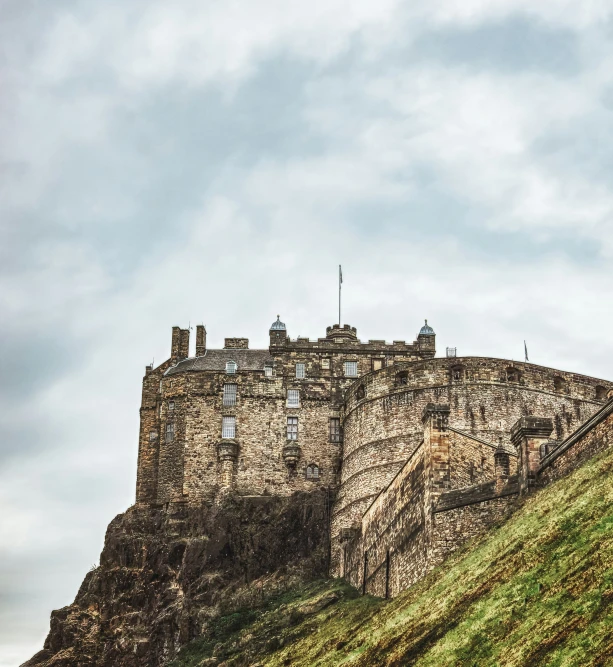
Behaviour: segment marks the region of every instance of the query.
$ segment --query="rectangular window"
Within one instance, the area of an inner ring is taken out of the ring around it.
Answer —
[[[268,365],[264,367],[264,373],[266,377],[272,377],[273,375],[273,367]]]
[[[381,359],[372,359],[372,370],[374,371],[379,370],[384,367],[383,366],[383,360]]]
[[[345,361],[344,364],[344,375],[348,377],[357,377],[358,374],[357,369],[357,361]]]
[[[297,440],[298,430],[298,417],[287,417],[287,440]]]
[[[330,442],[335,443],[341,443],[342,441],[340,421],[340,418],[330,418],[329,423],[329,428],[330,432],[329,434],[330,438]]]
[[[175,402],[173,401],[169,401],[168,405],[168,409],[169,411],[173,411],[175,408]]]
[[[299,407],[300,404],[299,391],[300,390],[290,389],[287,392],[287,407]]]
[[[236,431],[236,418],[232,416],[233,417],[222,417],[222,438],[229,439],[234,439]]]
[[[305,364],[303,363],[297,363],[295,367],[295,374],[296,378],[304,378],[305,376]]]
[[[223,406],[232,406],[236,405],[237,391],[237,384],[224,384],[223,389]]]
[[[158,437],[158,433],[157,430],[153,429],[154,430],[150,430],[149,435],[149,441],[152,442],[157,441]]]
[[[323,370],[327,370],[330,369],[330,358],[322,358],[321,363],[321,367]]]
[[[166,432],[165,441],[168,443],[173,441],[174,439],[174,423],[171,422],[166,424],[166,429],[165,434]]]

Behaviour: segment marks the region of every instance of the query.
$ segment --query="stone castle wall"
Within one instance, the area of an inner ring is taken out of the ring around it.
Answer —
[[[313,341],[305,338],[289,339],[282,323],[276,322],[270,332],[269,350],[250,350],[247,338],[226,338],[223,350],[209,350],[206,346],[206,331],[202,325],[196,329],[196,357],[189,357],[189,331],[173,327],[171,358],[155,369],[148,367],[143,383],[137,488],[137,503],[196,502],[211,501],[227,490],[246,495],[289,495],[297,491],[309,491],[316,485],[337,486],[343,440],[331,436],[330,419],[339,419],[346,389],[354,382],[356,375],[347,373],[346,362],[355,364],[358,376],[387,365],[432,357],[435,352],[433,335],[420,336],[413,342],[359,341],[354,327],[334,325],[328,328],[326,337]],[[235,418],[235,438],[222,437],[223,417]],[[224,406],[223,393],[226,384],[236,385],[236,404]],[[297,419],[297,438],[288,440],[288,417]],[[299,406],[290,405],[289,394],[293,390],[299,391]],[[228,361],[236,362],[236,372],[230,374],[226,365]],[[304,373],[297,373],[298,364],[303,366]]]
[[[341,568],[340,534],[342,529],[357,526],[377,495],[390,484],[423,440],[422,414],[428,404],[450,405],[449,425],[461,433],[451,433],[448,490],[481,483],[494,477],[494,451],[501,442],[516,466],[517,458],[510,437],[510,428],[524,415],[550,414],[555,425],[552,437],[560,441],[592,415],[602,403],[602,389],[610,385],[595,379],[533,365],[486,358],[443,358],[395,365],[359,378],[347,392],[343,415],[345,434],[340,484],[332,521],[332,571],[338,573]]]
[[[207,349],[205,327],[197,327],[196,357],[189,357],[189,331],[173,327],[171,358],[156,368],[147,367],[143,385],[136,503],[148,504],[213,502],[229,491],[243,496],[288,495],[322,486],[337,492],[331,520],[331,575],[342,575],[366,592],[391,596],[411,585],[465,541],[512,511],[520,494],[539,483],[547,483],[609,444],[607,428],[571,436],[591,422],[613,385],[601,380],[533,365],[488,358],[435,358],[434,335],[419,335],[414,343],[358,340],[356,330],[346,325],[329,327],[325,338],[291,340],[278,320],[270,330],[270,348],[252,351],[246,338],[226,338],[223,350]],[[224,385],[236,387],[236,403],[224,405]],[[236,426],[234,437],[222,433],[223,418],[232,418]],[[344,439],[331,436],[331,419],[342,423]],[[288,418],[297,421],[296,438],[288,438]],[[299,405],[289,403],[292,391],[299,392]]]

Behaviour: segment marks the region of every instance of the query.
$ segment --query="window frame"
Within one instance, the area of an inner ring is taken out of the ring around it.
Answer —
[[[299,420],[298,416],[292,415],[288,415],[286,422],[286,440],[294,442],[298,440],[298,434]]]
[[[230,407],[235,406],[237,403],[238,383],[224,383],[223,386],[222,405],[225,407]],[[233,392],[229,389],[226,392],[226,388],[230,388],[230,387],[234,387]]]
[[[305,479],[308,481],[319,481],[321,477],[321,469],[317,464],[311,463],[306,466],[305,473]]]
[[[297,362],[295,365],[295,377],[298,379],[304,379],[306,376],[306,364],[303,362]]]
[[[351,360],[347,361],[344,361],[343,365],[344,375],[345,377],[349,377],[358,378],[358,364],[357,360]],[[356,369],[354,374],[349,373],[348,370],[350,366]]]
[[[236,439],[236,416],[222,416],[222,422],[221,435],[222,439]],[[230,432],[233,435],[229,435]],[[232,428],[229,426],[232,425]]]
[[[287,407],[295,408],[300,407],[300,390],[296,389],[287,389],[286,403]]]
[[[226,362],[225,367],[225,373],[229,375],[234,375],[237,373],[238,369],[238,365],[235,361],[231,360],[230,360]]]
[[[167,422],[165,428],[165,443],[169,443],[174,441],[175,434],[174,423],[174,422],[170,421],[172,422]]]
[[[265,365],[264,368],[264,376],[267,377],[272,377],[273,375],[273,366],[271,365]]]
[[[329,417],[329,442],[336,444],[342,444],[343,440],[342,435],[342,427],[340,421],[340,417]]]

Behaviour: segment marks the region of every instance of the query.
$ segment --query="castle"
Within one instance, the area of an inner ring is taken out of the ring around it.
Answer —
[[[508,513],[529,487],[555,477],[578,441],[591,451],[601,446],[590,439],[602,421],[610,419],[612,383],[581,375],[502,359],[451,356],[435,359],[435,331],[425,322],[414,342],[373,340],[361,343],[353,326],[328,326],[325,337],[314,341],[304,338],[291,339],[280,317],[270,326],[268,349],[251,350],[246,338],[226,338],[223,349],[207,349],[204,325],[196,328],[195,356],[189,357],[190,329],[172,328],[171,357],[156,368],[148,366],[143,380],[136,501],[142,506],[212,503],[231,493],[250,496],[285,495],[325,485],[335,497],[331,517],[331,574],[343,576],[366,592],[390,597],[417,580],[462,543]]]

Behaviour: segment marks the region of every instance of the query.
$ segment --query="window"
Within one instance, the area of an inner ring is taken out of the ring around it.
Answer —
[[[607,391],[605,387],[603,386],[597,386],[595,390],[597,400],[604,400],[607,396]]]
[[[357,377],[358,374],[357,369],[357,361],[345,361],[344,364],[344,375],[348,377]]]
[[[329,370],[330,368],[330,358],[325,357],[327,358],[321,358],[321,368],[324,370]]]
[[[454,366],[451,370],[451,374],[452,380],[456,382],[460,382],[463,380],[464,376],[464,370],[462,366]]]
[[[309,464],[306,469],[306,479],[309,480],[314,480],[312,481],[318,480],[320,476],[320,472],[319,467],[315,464]]]
[[[510,367],[511,368],[507,368],[506,375],[507,381],[510,382],[519,382],[520,378],[520,375],[518,370],[514,368]]]
[[[167,443],[172,442],[174,439],[174,422],[166,423],[165,440]]]
[[[303,363],[297,363],[295,366],[295,374],[296,378],[305,378],[305,364]]]
[[[408,383],[408,372],[406,371],[402,371],[396,374],[396,384],[399,385],[407,385]]]
[[[300,404],[299,391],[300,390],[290,389],[287,392],[287,407],[299,407]]]
[[[356,400],[361,400],[365,398],[365,389],[363,385],[361,385],[357,388],[356,393]]]
[[[236,405],[237,391],[237,384],[224,384],[223,389],[223,406],[232,406]]]
[[[267,377],[272,377],[273,375],[273,367],[269,365],[266,365],[264,368],[264,375]]]
[[[173,411],[175,408],[175,402],[173,401],[169,401],[168,405],[168,409],[169,411]]]
[[[222,438],[227,439],[231,439],[235,438],[236,428],[236,418],[232,416],[233,417],[222,417]]]
[[[565,391],[566,389],[566,381],[561,377],[558,376],[554,378],[554,389],[557,391]]]
[[[298,417],[292,416],[287,416],[287,440],[297,440],[298,432]]]
[[[330,418],[329,423],[329,434],[330,442],[335,443],[341,443],[342,441],[341,427],[340,422],[340,418]]]
[[[149,435],[149,441],[152,442],[157,441],[158,437],[158,433],[157,430],[153,429],[154,430],[150,430]]]
[[[374,358],[376,359],[372,359],[372,370],[374,371],[379,370],[383,368],[383,359],[378,359]]]
[[[237,371],[237,366],[236,362],[232,361],[228,361],[227,363],[226,361],[226,373],[229,374],[235,374]]]

